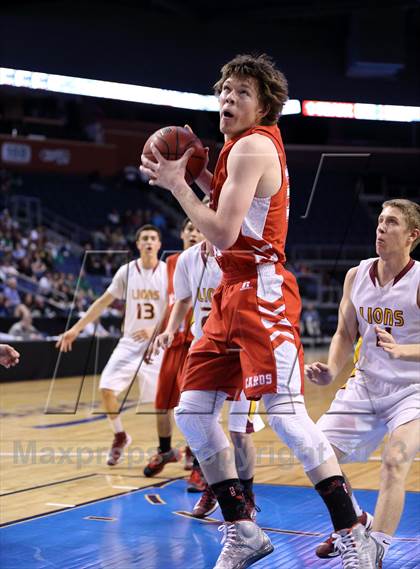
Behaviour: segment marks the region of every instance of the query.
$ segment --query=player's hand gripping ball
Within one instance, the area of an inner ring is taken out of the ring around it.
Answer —
[[[160,129],[152,134],[146,142],[143,149],[143,153],[150,161],[157,162],[151,150],[152,142],[166,160],[176,160],[182,157],[185,152],[190,148],[194,148],[194,152],[188,161],[186,168],[185,180],[190,185],[199,177],[206,165],[207,157],[207,153],[200,140],[192,131],[187,128],[178,126],[170,126]]]

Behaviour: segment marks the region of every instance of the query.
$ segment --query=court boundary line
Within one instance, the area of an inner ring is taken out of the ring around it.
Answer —
[[[98,503],[110,500],[152,488],[161,488],[183,479],[185,477],[178,477],[176,478],[171,478],[156,484],[153,484],[133,490],[116,494],[108,497],[92,500],[79,504],[73,507],[65,507],[54,511],[36,515],[0,524],[0,528],[5,528],[10,526],[17,525],[38,519],[62,513],[68,510],[74,510],[90,504]],[[286,530],[268,527],[263,529],[281,534],[290,534],[308,538],[308,534],[304,535],[303,532],[292,530]],[[258,485],[284,487],[293,487],[297,489],[304,488],[313,488],[309,486],[289,485],[285,484],[259,483]],[[393,540],[397,541],[417,543],[420,542],[420,537],[407,538],[394,536]],[[182,516],[182,512],[171,511],[172,513],[181,517],[188,517]],[[205,519],[192,518],[199,522],[205,522]],[[207,523],[215,524],[216,522],[210,518]],[[418,492],[411,491],[408,493],[419,494]],[[376,491],[371,489],[365,489],[368,491]],[[217,523],[224,523],[220,519]],[[315,537],[315,533],[312,535]]]
[[[151,484],[132,490],[121,492],[101,498],[91,500],[78,504],[73,507],[66,507],[55,510],[52,512],[46,512],[6,522],[0,523],[0,528],[10,527],[8,526],[16,525],[30,521],[62,513],[68,510],[72,510],[72,511],[90,504],[98,503],[138,492],[151,488],[160,488],[173,483],[179,480],[183,480],[185,477],[169,478],[159,483]],[[95,473],[94,476],[100,475]]]
[[[20,493],[34,490],[39,488],[43,488],[56,485],[73,481],[91,477],[98,476],[98,473],[90,473],[92,474],[87,474],[76,477],[71,478],[52,482],[40,485],[13,491],[8,493],[0,494],[0,498]]]

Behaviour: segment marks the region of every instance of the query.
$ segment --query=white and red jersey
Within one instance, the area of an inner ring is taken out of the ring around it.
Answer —
[[[219,264],[225,274],[237,275],[246,277],[255,273],[256,266],[265,263],[279,263],[284,264],[286,260],[284,249],[287,235],[289,208],[289,179],[283,143],[279,129],[276,124],[271,126],[257,126],[226,142],[219,156],[212,181],[210,200],[210,206],[213,210],[217,210],[221,190],[228,176],[227,163],[229,154],[235,143],[243,137],[255,134],[266,136],[272,141],[277,151],[282,173],[282,180],[280,188],[274,195],[267,197],[254,197],[250,207],[243,221],[237,241],[226,251],[216,251],[216,257]],[[240,199],[240,188],[238,188],[238,199]]]
[[[390,332],[398,344],[420,344],[420,310],[417,303],[417,296],[420,285],[420,263],[411,259],[404,269],[391,281],[384,286],[380,286],[377,274],[378,258],[372,258],[360,262],[353,284],[351,294],[351,300],[356,310],[361,343],[356,363],[356,377],[361,375],[368,380],[401,384],[415,383],[420,382],[420,372],[418,362],[412,362],[391,358],[389,354],[377,345],[377,337],[374,326],[379,326]]]
[[[174,281],[175,299],[180,300],[191,297],[193,309],[193,321],[191,329],[195,340],[200,339],[203,333],[202,326],[209,315],[213,293],[220,283],[222,275],[222,273],[214,257],[207,254],[205,243],[203,242],[195,245],[182,253],[179,257],[174,276]]]
[[[167,324],[176,299],[174,289],[174,277],[176,269],[181,253],[178,252],[167,257],[166,259],[168,279],[168,308],[164,324],[162,327],[163,330]],[[180,326],[172,342],[171,347],[192,342],[193,338],[191,331],[191,326],[192,310],[189,310],[186,315],[183,322]]]
[[[125,264],[118,269],[107,291],[117,299],[124,300],[126,304],[123,328],[123,337],[131,337],[135,331],[146,328],[155,328],[162,320],[167,303],[168,295],[168,284],[166,264],[160,260],[154,269],[145,269],[140,259]]]

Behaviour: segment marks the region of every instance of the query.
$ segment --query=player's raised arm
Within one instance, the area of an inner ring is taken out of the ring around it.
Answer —
[[[261,136],[253,134],[238,141],[230,153],[228,160],[228,177],[221,191],[218,207],[216,212],[203,205],[185,181],[185,167],[189,157],[188,152],[179,160],[166,161],[156,149],[152,147],[157,163],[152,162],[142,156],[143,170],[150,178],[152,183],[170,190],[179,202],[195,226],[199,228],[208,240],[221,250],[225,250],[234,244],[239,234],[241,225],[255,195],[258,184],[267,166],[267,161],[273,158],[267,154],[267,143]]]
[[[342,370],[354,348],[354,344],[357,334],[357,318],[355,309],[351,299],[351,292],[355,276],[357,271],[357,267],[349,270],[346,276],[343,289],[343,296],[339,308],[338,326],[331,342],[327,365],[320,362],[315,362],[309,365],[305,366],[305,371],[308,378],[311,382],[321,385],[326,385],[332,382]]]
[[[75,324],[60,337],[55,346],[62,352],[66,352],[71,351],[73,343],[84,328],[90,323],[96,320],[102,313],[115,299],[113,295],[107,291],[103,295],[98,298],[89,308],[84,316],[78,320]]]

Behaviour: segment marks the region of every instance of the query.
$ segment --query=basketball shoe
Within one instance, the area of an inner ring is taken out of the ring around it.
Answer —
[[[160,473],[163,469],[166,464],[171,463],[179,462],[182,458],[182,454],[180,450],[175,448],[173,448],[168,451],[163,453],[158,449],[157,454],[152,457],[147,465],[144,469],[144,475],[147,477],[152,477]]]
[[[231,523],[226,523],[219,527],[219,531],[224,531],[224,535],[221,542],[223,547],[214,569],[245,569],[272,552],[274,548],[268,536],[253,522],[249,520],[241,520]]]
[[[195,493],[202,492],[206,489],[207,483],[203,476],[200,468],[194,467],[188,480],[187,492],[191,493]]]
[[[333,534],[334,546],[338,550],[342,560],[342,565],[343,569],[378,569],[382,566],[377,563],[379,559],[377,542],[367,534],[364,526],[359,523],[349,529],[344,529]]]
[[[334,546],[334,540],[331,534],[329,537],[316,548],[316,555],[321,558],[328,559],[336,557],[340,555],[340,553]],[[368,532],[372,529],[373,521],[373,516],[367,512],[363,512],[361,516],[358,517],[358,522],[364,526],[366,531]]]
[[[115,466],[123,457],[124,449],[130,445],[132,441],[131,437],[124,430],[123,432],[115,433],[111,448],[110,449],[107,460],[107,465],[111,466]]]
[[[195,505],[192,511],[192,516],[199,518],[203,518],[209,515],[215,511],[218,506],[218,502],[216,497],[212,489],[207,485],[202,495]]]

